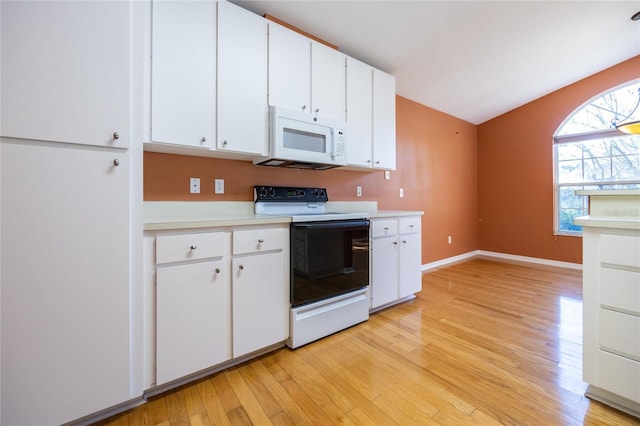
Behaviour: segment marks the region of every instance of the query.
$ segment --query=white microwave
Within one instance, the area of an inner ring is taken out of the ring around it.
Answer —
[[[269,156],[254,160],[255,165],[323,170],[346,165],[346,124],[337,121],[303,112],[276,106],[270,106],[269,111],[270,116],[269,143]]]

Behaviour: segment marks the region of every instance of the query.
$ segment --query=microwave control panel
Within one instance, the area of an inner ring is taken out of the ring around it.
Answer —
[[[268,201],[287,202],[326,202],[328,199],[326,188],[287,187],[273,186],[254,186],[254,198],[256,202]]]

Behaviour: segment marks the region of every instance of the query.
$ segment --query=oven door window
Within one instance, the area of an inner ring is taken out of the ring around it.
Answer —
[[[325,299],[365,287],[369,285],[369,222],[365,220],[349,220],[344,221],[310,222],[292,224],[291,240],[291,275],[292,279],[291,302],[294,307]]]

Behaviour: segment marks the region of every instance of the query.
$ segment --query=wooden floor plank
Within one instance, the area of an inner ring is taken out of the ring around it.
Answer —
[[[640,425],[640,420],[583,396],[587,385],[582,380],[582,271],[474,259],[423,274],[423,289],[416,298],[372,315],[368,321],[295,350],[281,349],[174,392],[152,399],[148,403],[101,423],[106,426],[125,425],[175,426],[192,424],[261,425],[373,425],[416,424],[452,425]]]

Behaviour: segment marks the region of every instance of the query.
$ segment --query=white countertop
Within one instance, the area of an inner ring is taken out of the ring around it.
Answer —
[[[144,230],[149,231],[175,229],[187,229],[252,225],[283,224],[292,222],[289,216],[257,215],[253,213],[254,203],[250,202],[144,202]],[[327,211],[340,212],[367,212],[372,219],[379,218],[409,216],[421,216],[425,212],[417,211],[377,210],[377,202],[328,202]]]
[[[576,195],[584,195],[589,196],[589,215],[580,217],[574,219],[575,224],[585,227],[612,228],[617,229],[629,229],[636,230],[640,229],[640,190],[587,190],[583,191],[576,191]]]

